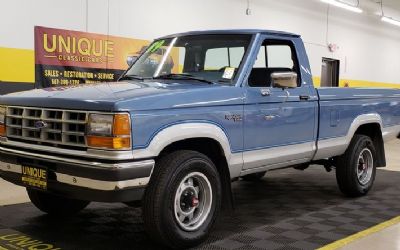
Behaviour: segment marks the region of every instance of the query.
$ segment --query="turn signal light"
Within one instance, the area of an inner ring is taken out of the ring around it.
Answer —
[[[88,136],[87,139],[88,146],[98,148],[113,149],[117,150],[130,149],[131,145],[130,138],[128,137],[113,137],[93,136]]]
[[[116,114],[114,115],[113,130],[113,135],[116,136],[126,135],[130,135],[131,131],[130,123],[130,119],[128,114]]]
[[[6,130],[5,125],[0,125],[0,136],[6,136]]]

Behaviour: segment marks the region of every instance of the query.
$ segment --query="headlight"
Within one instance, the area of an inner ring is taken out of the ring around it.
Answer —
[[[6,112],[6,107],[2,106],[0,106],[0,136],[5,136],[6,134],[5,122]]]
[[[113,125],[114,115],[93,114],[92,113],[89,117],[89,121],[88,132],[89,135],[96,135],[111,136],[112,134],[112,129]]]
[[[130,118],[129,114],[90,114],[89,117],[87,142],[89,147],[96,148],[110,149],[119,150],[125,150],[131,148],[131,133]]]

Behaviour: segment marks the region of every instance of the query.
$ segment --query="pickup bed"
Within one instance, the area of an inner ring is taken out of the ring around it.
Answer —
[[[197,245],[206,238],[222,207],[232,208],[231,182],[238,180],[250,181],[262,178],[267,171],[289,167],[303,170],[313,163],[335,171],[339,188],[345,195],[354,197],[364,195],[372,188],[377,167],[385,167],[384,141],[398,137],[400,132],[400,90],[388,89],[314,88],[308,59],[301,38],[297,35],[283,32],[259,30],[231,30],[191,32],[158,38],[137,59],[117,82],[31,90],[7,95],[0,97],[0,176],[7,181],[26,187],[32,203],[46,213],[63,216],[75,213],[86,207],[90,201],[119,202],[142,205],[145,227],[150,236],[162,244],[174,248],[183,248]],[[163,56],[155,56],[161,49]]]

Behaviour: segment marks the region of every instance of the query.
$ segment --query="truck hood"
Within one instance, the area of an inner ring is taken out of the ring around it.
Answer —
[[[239,102],[243,99],[237,91],[226,91],[240,88],[231,87],[217,84],[211,85],[201,83],[179,82],[168,82],[148,81],[144,82],[138,81],[130,81],[128,82],[116,82],[93,84],[84,84],[75,86],[55,87],[41,89],[37,89],[0,96],[0,104],[5,105],[25,106],[53,108],[104,111],[139,110],[160,109],[215,104],[221,104],[226,105],[225,101],[232,102]]]

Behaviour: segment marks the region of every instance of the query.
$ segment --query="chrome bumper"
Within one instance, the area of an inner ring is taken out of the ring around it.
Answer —
[[[21,174],[23,162],[28,160],[33,161],[39,165],[44,163],[50,165],[55,165],[55,169],[49,169],[55,176],[55,181],[60,183],[78,187],[101,191],[107,191],[120,190],[132,188],[143,187],[147,185],[150,179],[155,163],[154,159],[128,162],[113,162],[113,163],[97,161],[68,158],[52,155],[46,155],[15,149],[0,147],[0,177],[1,171],[16,174]],[[81,174],[85,172],[87,174]]]

